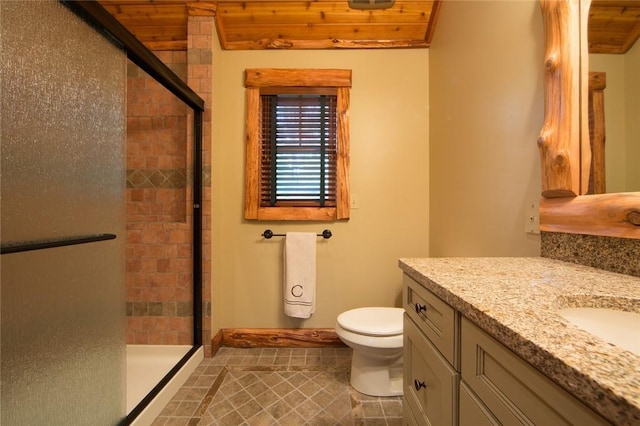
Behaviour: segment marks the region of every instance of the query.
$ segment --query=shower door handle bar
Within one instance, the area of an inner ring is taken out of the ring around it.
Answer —
[[[40,240],[23,243],[9,243],[0,245],[0,254],[6,254],[37,250],[73,245],[83,244],[108,240],[112,240],[116,238],[116,234],[96,234],[92,235],[75,237],[61,238],[45,240]]]

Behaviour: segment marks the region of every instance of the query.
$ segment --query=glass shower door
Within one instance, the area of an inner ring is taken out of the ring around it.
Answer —
[[[4,1],[0,3],[1,129],[0,205],[2,254],[0,258],[1,280],[1,345],[0,354],[1,394],[1,423],[11,425],[120,424],[125,417],[125,256],[124,194],[126,55],[57,0],[44,1]]]

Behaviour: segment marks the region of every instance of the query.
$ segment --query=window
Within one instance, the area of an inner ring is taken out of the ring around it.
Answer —
[[[247,139],[245,193],[245,218],[263,220],[336,220],[349,218],[349,195],[348,174],[349,156],[348,123],[349,89],[351,85],[351,71],[347,70],[250,69],[246,71],[247,103]]]
[[[319,94],[260,94],[262,124],[261,129],[261,190],[260,207],[295,206],[312,206],[316,207],[335,206],[335,186],[337,147],[336,141],[337,119],[336,103],[337,97],[335,93]]]

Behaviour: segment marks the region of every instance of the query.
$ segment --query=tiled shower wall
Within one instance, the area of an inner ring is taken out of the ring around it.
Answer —
[[[187,139],[187,106],[133,63],[129,63],[127,87],[127,181],[126,199],[127,211],[127,344],[193,344],[192,239],[192,215],[187,212],[187,204],[192,198],[190,176],[192,172],[191,162],[192,141]],[[186,81],[186,52],[158,52],[157,56],[179,76]]]
[[[193,115],[191,110],[137,67],[131,63],[128,68],[127,201],[127,222],[128,230],[127,253],[127,344],[193,344],[192,243],[193,230],[191,211],[193,202],[191,177],[193,173]],[[211,356],[210,268],[211,192],[211,86],[213,17],[205,10],[203,16],[188,16],[188,51],[159,51],[154,53],[205,101],[202,132],[202,281],[195,284],[202,289],[202,316],[201,333],[205,356]]]

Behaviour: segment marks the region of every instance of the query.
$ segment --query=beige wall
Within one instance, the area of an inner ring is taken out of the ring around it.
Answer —
[[[402,50],[296,51],[221,51],[216,40],[213,55],[213,136],[212,191],[213,195],[212,254],[212,303],[213,333],[222,328],[255,327],[334,327],[336,315],[345,310],[359,306],[400,305],[401,273],[396,263],[399,257],[428,257],[429,152],[428,85],[429,51],[424,49]],[[351,220],[337,223],[271,222],[243,220],[244,126],[245,103],[243,81],[243,69],[263,67],[299,68],[341,68],[353,70],[350,117],[351,129],[351,193],[358,198],[359,208],[351,211]],[[328,227],[335,235],[329,240],[317,239],[317,310],[311,319],[302,321],[284,317],[282,305],[282,252],[283,238],[263,239],[260,235],[268,227],[275,232],[298,231],[319,232]]]
[[[213,62],[213,229],[212,302],[213,332],[225,327],[332,327],[339,312],[358,306],[399,305],[401,290],[401,275],[396,265],[399,257],[430,256],[539,256],[540,236],[525,233],[524,221],[527,205],[540,200],[540,163],[536,141],[543,119],[542,59],[544,53],[541,15],[538,0],[510,2],[460,1],[443,3],[433,44],[429,50],[270,51],[222,51],[215,42]],[[244,106],[243,69],[256,67],[347,68],[354,70],[351,109],[351,189],[359,203],[349,221],[336,223],[258,222],[242,220],[244,165]],[[327,241],[318,239],[318,305],[316,314],[308,321],[289,319],[282,314],[282,237],[264,241],[259,235],[268,227],[277,232],[331,229],[335,236]]]
[[[536,140],[543,121],[542,61],[544,53],[542,19],[538,1],[455,1],[443,3],[429,56],[430,102],[430,255],[434,256],[537,256],[541,253],[539,235],[526,234],[524,226],[525,208],[532,201],[539,202],[541,192],[540,163]]]
[[[605,91],[605,128],[606,132],[605,155],[607,192],[623,192],[640,190],[640,171],[637,165],[637,161],[640,156],[640,103],[640,61],[640,43],[636,43],[625,55],[605,54],[590,54],[589,59],[589,69],[606,73],[607,85]]]

